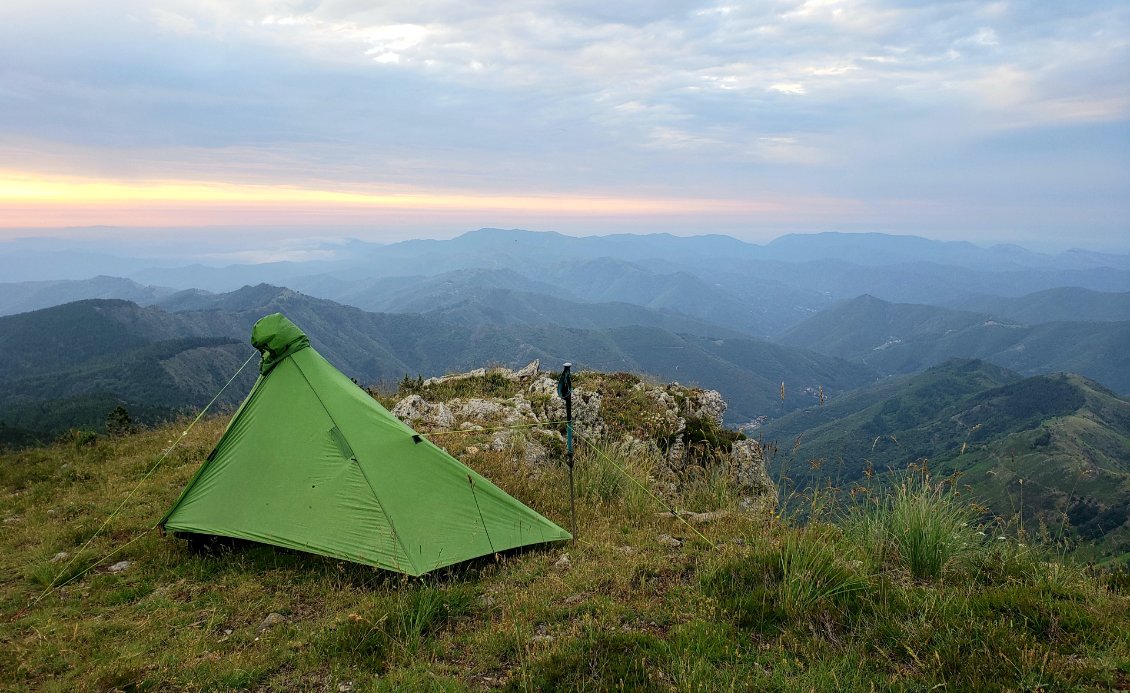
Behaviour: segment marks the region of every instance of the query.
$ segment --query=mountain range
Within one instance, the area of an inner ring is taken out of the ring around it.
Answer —
[[[51,438],[72,427],[102,428],[111,409],[123,405],[137,421],[156,421],[201,408],[245,361],[255,362],[247,337],[252,323],[267,312],[283,311],[307,331],[315,348],[362,385],[388,386],[402,379],[494,365],[520,366],[536,358],[550,371],[563,361],[602,371],[630,371],[720,390],[730,405],[726,421],[775,444],[779,463],[796,485],[857,484],[870,468],[881,473],[925,460],[937,473],[957,473],[998,514],[1061,529],[1095,558],[1127,553],[1127,464],[1130,448],[1126,411],[1130,380],[1130,256],[1076,250],[1055,254],[879,234],[792,234],[761,246],[722,236],[619,235],[578,238],[543,232],[483,229],[451,239],[381,244],[327,240],[302,261],[203,265],[169,257],[129,257],[27,241],[0,243],[0,350],[0,443],[21,445]],[[250,364],[219,399],[219,407],[233,407],[250,386],[255,370]]]
[[[165,259],[130,258],[91,253],[80,267],[73,250],[52,251],[32,241],[0,244],[0,274],[11,283],[30,280],[85,279],[101,274],[127,278],[146,286],[228,292],[245,285],[269,283],[375,312],[420,312],[419,300],[448,295],[442,289],[429,291],[424,285],[440,288],[449,283],[475,292],[494,287],[585,303],[624,302],[659,310],[671,310],[760,338],[775,336],[836,302],[867,293],[888,301],[953,305],[979,295],[1014,297],[1060,287],[1078,287],[1097,292],[1130,292],[1130,257],[1077,250],[1051,255],[1011,246],[980,247],[967,243],[934,241],[908,236],[832,233],[784,236],[763,246],[724,236],[677,237],[665,234],[573,237],[550,232],[480,229],[449,240],[413,240],[383,245],[358,241],[326,243],[318,249],[318,260],[208,266]]]
[[[307,331],[313,345],[335,365],[361,383],[392,383],[406,375],[436,375],[492,364],[518,366],[538,358],[548,366],[570,360],[582,368],[631,371],[721,389],[730,401],[729,419],[736,423],[802,406],[817,388],[838,395],[874,379],[874,372],[844,360],[738,336],[705,337],[639,325],[586,329],[549,325],[460,325],[417,314],[370,313],[279,287],[260,285],[225,294],[175,294],[164,300],[173,310],[116,300],[87,300],[0,318],[0,348],[9,356],[0,367],[0,417],[10,428],[58,432],[58,416],[48,416],[64,398],[83,398],[88,403],[116,402],[171,412],[205,403],[252,350],[246,345],[252,324],[264,314],[282,311]],[[70,425],[97,425],[106,412],[92,409],[84,420],[71,420]],[[250,383],[241,381],[222,401],[233,403]],[[798,384],[784,400],[778,396],[780,381]]]
[[[952,357],[981,358],[1026,375],[1063,371],[1075,372],[1090,377],[1123,394],[1130,393],[1130,353],[1124,346],[1130,343],[1130,322],[1049,322],[1029,324],[994,318],[990,315],[924,305],[891,303],[866,295],[841,303],[806,320],[778,338],[778,343],[805,348],[864,364],[884,375],[917,372]]]

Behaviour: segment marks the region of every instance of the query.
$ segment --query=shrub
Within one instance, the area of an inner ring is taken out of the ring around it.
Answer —
[[[127,410],[123,406],[118,405],[107,415],[105,424],[107,435],[111,437],[118,437],[127,435],[133,432],[133,422]]]

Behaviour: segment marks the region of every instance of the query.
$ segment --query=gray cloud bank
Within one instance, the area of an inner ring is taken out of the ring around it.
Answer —
[[[1066,232],[1107,245],[1130,233],[1130,9],[1126,2],[904,2],[819,0],[721,4],[659,2],[424,2],[163,0],[82,2],[7,1],[0,6],[0,157],[17,170],[121,178],[173,178],[356,187],[398,185],[515,194],[569,193],[845,201],[822,224],[1021,240]]]

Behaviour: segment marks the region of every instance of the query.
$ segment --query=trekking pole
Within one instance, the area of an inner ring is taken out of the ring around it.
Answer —
[[[566,408],[566,449],[567,455],[566,460],[569,471],[569,488],[572,543],[575,545],[577,535],[576,524],[574,474],[573,426],[572,419],[572,412],[571,363],[565,363],[557,387],[558,394],[564,399]]]

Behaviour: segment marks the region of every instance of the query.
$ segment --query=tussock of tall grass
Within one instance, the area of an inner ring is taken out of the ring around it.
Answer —
[[[784,531],[775,543],[760,546],[738,557],[723,561],[703,577],[703,588],[743,626],[763,631],[794,620],[804,621],[819,615],[837,614],[849,609],[856,596],[869,588],[870,584],[862,562],[855,557],[857,549],[844,541],[836,527],[814,526],[805,529]]]
[[[958,559],[975,551],[983,542],[974,508],[957,496],[952,484],[932,480],[926,472],[910,471],[884,492],[867,494],[862,502],[850,507],[842,521],[845,531],[859,545],[865,548],[876,565],[900,567],[917,580],[937,580]]]

